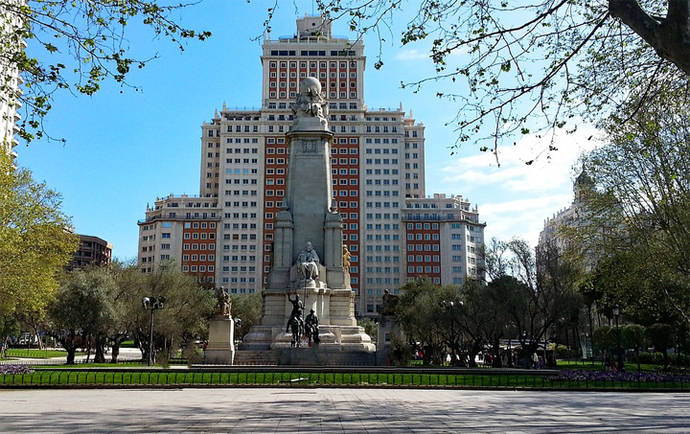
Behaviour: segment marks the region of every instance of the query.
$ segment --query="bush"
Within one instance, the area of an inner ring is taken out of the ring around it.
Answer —
[[[201,351],[197,346],[192,344],[185,346],[182,350],[182,358],[187,360],[188,365],[199,364],[203,362],[203,355]]]
[[[639,355],[639,363],[647,364],[651,364],[664,365],[664,354],[660,352],[641,352]],[[690,356],[683,354],[674,354],[668,356],[670,364],[675,365],[682,366],[686,366],[690,365]],[[631,360],[638,361],[634,359],[634,356],[631,356]]]
[[[556,349],[556,357],[559,359],[571,359],[580,357],[580,351],[576,348],[569,348],[564,345],[559,345]]]

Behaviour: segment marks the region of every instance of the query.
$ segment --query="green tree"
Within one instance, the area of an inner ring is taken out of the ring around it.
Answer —
[[[601,326],[595,329],[592,337],[592,341],[594,346],[600,353],[605,354],[610,354],[615,347],[616,347],[617,339],[616,329],[608,326]]]
[[[76,270],[69,273],[48,309],[52,332],[67,352],[67,364],[74,364],[76,350],[81,347],[89,348],[94,347],[96,351],[95,362],[101,363],[105,361],[103,351],[108,329],[113,322],[114,314],[113,305],[110,297],[116,290],[115,281],[106,269],[94,267],[84,270]]]
[[[129,0],[125,1],[100,0],[82,1],[57,0],[2,0],[0,4],[0,57],[5,65],[0,76],[0,98],[12,104],[21,104],[24,114],[19,124],[19,135],[27,142],[43,136],[42,118],[51,108],[53,93],[60,90],[87,95],[92,95],[98,91],[104,81],[111,80],[125,87],[134,87],[126,80],[132,68],[142,68],[158,56],[139,53],[130,48],[131,27],[149,29],[153,37],[169,39],[183,51],[185,39],[203,40],[211,36],[209,31],[196,31],[180,24],[179,12],[190,4],[170,2]],[[19,71],[25,84],[19,88],[14,87],[14,76]]]
[[[248,333],[253,326],[259,323],[262,313],[262,297],[260,293],[254,293],[252,294],[246,294],[239,295],[235,294],[231,294],[232,306],[232,310],[231,315],[236,322],[235,333],[235,339],[242,340],[244,336]]]
[[[640,356],[639,358],[640,349],[644,348],[646,344],[646,331],[644,327],[638,324],[628,324],[621,327],[621,332],[624,348],[630,348],[634,349],[638,366],[638,371],[640,371]]]
[[[6,351],[8,347],[9,343],[9,336],[18,336],[20,332],[19,322],[14,315],[0,315],[0,359],[6,358]]]
[[[443,363],[445,345],[443,330],[444,326],[443,321],[444,317],[441,302],[444,298],[441,287],[434,285],[429,278],[418,278],[413,281],[407,282],[401,289],[401,295],[396,308],[396,318],[412,349],[421,351],[423,355],[423,363],[439,365]]]
[[[536,352],[541,342],[548,338],[563,317],[570,317],[578,302],[576,295],[576,270],[559,249],[552,243],[543,244],[534,252],[525,240],[515,239],[509,243],[511,252],[514,256],[512,272],[519,284],[514,284],[515,294],[510,305],[510,313],[520,339],[524,357]]]
[[[316,0],[317,10],[336,20],[343,20],[358,36],[373,32],[381,48],[384,41],[399,39],[403,45],[429,40],[429,57],[435,66],[435,74],[401,84],[418,92],[427,84],[443,89],[435,94],[458,104],[457,116],[450,123],[458,127],[460,143],[471,141],[480,145],[482,150],[495,149],[502,143],[512,143],[516,135],[549,129],[575,129],[581,118],[598,121],[603,113],[615,111],[635,92],[646,95],[643,104],[664,88],[686,88],[690,70],[690,28],[688,24],[689,0],[598,0],[585,2],[568,0],[405,1],[393,0]],[[392,31],[401,20],[407,23],[399,36]],[[545,145],[551,152],[559,147],[552,137]],[[383,64],[380,52],[374,68],[381,68]],[[270,26],[271,8],[266,26]]]
[[[109,271],[112,275],[116,284],[115,291],[111,296],[111,301],[113,305],[113,314],[112,321],[108,324],[106,336],[108,345],[111,347],[111,363],[117,363],[121,344],[129,337],[131,328],[134,324],[131,322],[132,316],[130,310],[133,305],[132,300],[138,298],[138,293],[143,277],[140,269],[135,262],[126,263],[119,261],[115,261],[109,265]]]
[[[594,184],[593,190],[584,196],[583,224],[578,230],[573,241],[583,249],[612,259],[607,271],[616,276],[615,285],[634,289],[635,298],[631,298],[632,302],[646,300],[649,306],[664,311],[667,303],[683,321],[690,324],[690,264],[687,259],[690,255],[690,110],[690,102],[679,103],[677,97],[670,95],[644,106],[632,105],[624,111],[634,121],[621,127],[614,118],[606,123],[609,144],[593,151],[584,158]],[[615,269],[625,269],[625,274],[617,273]],[[601,273],[605,281],[608,274]],[[668,318],[657,318],[664,322]]]
[[[11,315],[15,312],[40,312],[46,305],[59,286],[56,276],[71,259],[78,246],[78,237],[64,230],[69,226],[69,220],[61,210],[61,200],[59,195],[47,187],[45,183],[37,183],[32,178],[29,170],[14,167],[6,153],[0,151],[0,300],[0,316]]]
[[[512,326],[513,322],[510,315],[511,304],[515,295],[515,287],[520,284],[513,278],[505,274],[492,280],[485,286],[475,281],[469,280],[465,282],[461,289],[464,301],[464,329],[468,334],[482,337],[476,340],[490,345],[493,358],[493,367],[502,368],[502,360],[500,350],[500,338],[510,338],[515,331]],[[512,365],[512,360],[507,361]],[[474,357],[470,356],[472,362]]]
[[[662,352],[664,357],[664,366],[668,368],[669,364],[668,349],[673,346],[674,336],[674,331],[672,326],[668,324],[657,323],[650,326],[646,329],[647,337],[657,352]]]
[[[183,273],[172,263],[160,267],[151,274],[133,273],[129,275],[132,279],[128,282],[126,295],[123,304],[126,317],[127,328],[142,352],[144,360],[148,359],[149,347],[149,330],[150,312],[142,308],[142,298],[146,296],[165,297],[164,309],[156,310],[154,320],[154,355],[156,359],[163,361],[175,355],[179,348],[194,345],[196,340],[207,338],[208,328],[208,319],[214,311],[216,303],[214,291],[204,288],[193,276]]]

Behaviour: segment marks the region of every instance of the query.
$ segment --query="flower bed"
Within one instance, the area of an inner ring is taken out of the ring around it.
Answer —
[[[11,374],[28,374],[34,371],[27,366],[23,365],[4,364],[0,366],[0,375]]]
[[[641,382],[648,383],[677,382],[690,383],[690,375],[671,374],[650,372],[618,372],[606,371],[584,370],[571,370],[567,371],[562,371],[559,375],[549,378],[553,381],[588,381],[592,382],[599,381]]]

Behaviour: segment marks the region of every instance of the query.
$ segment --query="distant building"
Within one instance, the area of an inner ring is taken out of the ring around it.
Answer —
[[[544,224],[544,228],[540,233],[537,249],[544,249],[550,245],[555,247],[561,253],[565,252],[570,246],[570,241],[563,232],[563,229],[568,227],[575,228],[589,223],[586,217],[584,206],[583,195],[594,187],[594,182],[583,167],[581,172],[576,179],[573,185],[574,198],[570,206],[559,211],[550,218],[545,219]],[[596,257],[588,258],[586,266],[591,269],[596,263]]]
[[[198,276],[200,282],[215,283],[216,267],[216,248],[220,233],[222,211],[218,206],[217,197],[203,197],[183,195],[170,195],[156,200],[153,207],[147,206],[146,218],[138,222],[140,230],[138,264],[143,272],[152,272],[162,263],[173,260],[179,264],[182,271]],[[252,251],[235,252],[237,256],[235,262],[242,260],[243,264],[256,263],[256,248]],[[251,266],[256,272],[256,265],[241,265],[245,274],[242,279],[252,279],[251,284],[256,285],[256,277],[246,268]],[[257,244],[257,235],[251,233],[251,239]],[[250,233],[243,236],[249,239]],[[241,237],[237,234],[236,241]],[[239,266],[236,271],[240,271]]]
[[[4,84],[0,90],[0,152],[7,152],[13,159],[17,157],[13,148],[19,144],[15,136],[18,130],[16,124],[20,117],[18,111],[22,104],[16,99],[20,93],[19,87],[23,82],[18,70],[15,65],[9,63],[6,59],[11,58],[26,47],[25,41],[17,36],[19,30],[22,26],[22,22],[19,17],[9,12],[10,8],[3,8],[0,18],[0,38],[3,42],[0,52],[0,75]],[[9,0],[5,3],[19,7],[24,5],[24,0]]]
[[[487,224],[480,222],[477,208],[471,208],[470,202],[459,195],[434,194],[431,198],[407,198],[402,217],[406,232],[407,279],[425,276],[430,277],[435,284],[444,285],[461,285],[467,278],[483,280],[483,267],[481,251],[484,245],[484,230]]]
[[[226,287],[231,293],[246,294],[261,291],[271,270],[276,215],[282,208],[287,186],[289,146],[287,133],[293,121],[291,106],[297,94],[300,81],[307,77],[319,78],[329,106],[328,124],[334,136],[330,148],[334,203],[343,219],[343,244],[349,248],[351,286],[357,297],[355,308],[358,315],[378,315],[386,288],[396,294],[409,278],[426,274],[439,284],[461,283],[468,273],[475,273],[479,247],[483,242],[483,224],[479,223],[477,210],[459,196],[425,198],[425,127],[400,106],[393,108],[369,108],[364,102],[364,74],[366,62],[362,41],[332,36],[331,22],[321,17],[306,17],[297,21],[297,31],[294,36],[272,39],[266,36],[262,48],[262,105],[256,109],[232,109],[225,106],[201,127],[200,196],[173,195],[155,200],[154,207],[147,207],[145,220],[139,221],[139,265],[144,272],[152,272],[162,261],[175,259],[185,272],[197,275],[206,282]],[[405,241],[410,234],[414,242]],[[414,263],[405,263],[410,256]]]
[[[91,265],[97,265],[101,266],[110,264],[112,256],[112,244],[98,237],[79,234],[79,248],[74,254],[73,259],[67,267],[69,269],[82,268]]]

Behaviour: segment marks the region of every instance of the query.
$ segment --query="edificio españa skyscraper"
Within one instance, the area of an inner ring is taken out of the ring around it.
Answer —
[[[350,251],[350,272],[352,289],[358,294],[356,309],[359,315],[375,315],[380,308],[384,288],[396,293],[409,277],[428,276],[440,284],[459,284],[469,275],[475,277],[481,268],[477,263],[485,224],[479,222],[478,212],[461,196],[434,195],[431,199],[425,197],[424,147],[424,126],[401,109],[370,109],[364,103],[364,74],[366,59],[362,42],[332,37],[330,22],[322,17],[306,17],[297,20],[297,32],[294,37],[275,40],[265,37],[261,59],[263,72],[261,109],[257,110],[232,110],[225,107],[208,122],[202,123],[200,196],[174,195],[157,199],[140,223],[138,262],[144,272],[150,272],[163,261],[175,259],[184,271],[198,275],[203,281],[228,288],[232,293],[250,293],[262,290],[271,267],[275,217],[286,195],[288,144],[286,133],[293,119],[290,104],[295,99],[299,81],[308,76],[318,77],[329,106],[329,126],[334,135],[331,145],[331,157],[334,201],[344,221],[343,242]]]

